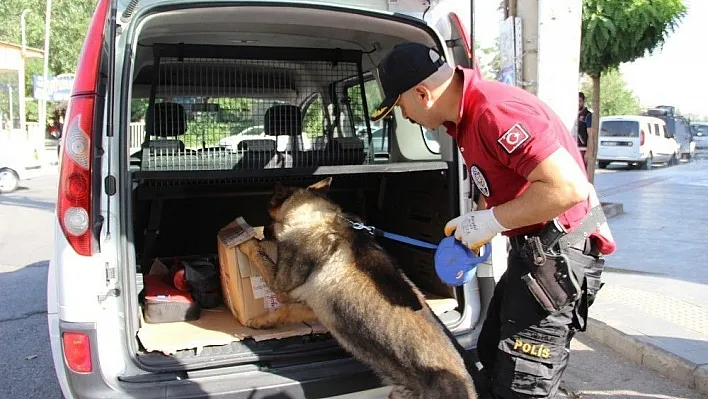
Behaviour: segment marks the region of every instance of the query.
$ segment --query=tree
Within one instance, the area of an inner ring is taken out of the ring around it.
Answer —
[[[708,115],[701,115],[693,113],[688,113],[684,115],[684,116],[692,122],[707,121],[708,121]]]
[[[581,41],[580,69],[592,78],[593,94],[593,119],[599,121],[601,115],[600,102],[602,73],[618,67],[621,63],[631,62],[653,52],[662,46],[669,33],[673,31],[686,13],[686,8],[681,0],[583,0],[582,32]],[[589,131],[588,147],[586,159],[590,183],[594,182],[594,173],[597,154],[597,124],[593,124],[593,128]]]
[[[494,46],[485,48],[481,48],[477,41],[475,44],[475,51],[477,54],[480,65],[480,68],[485,78],[492,80],[496,79],[498,74],[501,69],[501,58],[499,46],[499,39],[498,36],[495,40]]]
[[[600,103],[600,115],[637,115],[641,110],[641,106],[639,100],[632,90],[628,88],[626,83],[619,69],[615,68],[604,72],[601,76],[600,92],[603,93]],[[590,82],[585,81],[581,86],[581,91],[585,93],[587,100],[587,107],[593,108],[593,88]],[[598,119],[593,118],[594,121]]]
[[[91,17],[95,9],[97,0],[53,0],[52,5],[50,23],[49,70],[49,76],[74,72]],[[21,34],[20,15],[25,8],[31,10],[26,15],[26,46],[40,49],[44,49],[44,30],[46,6],[46,0],[1,0],[0,5],[0,34],[0,40],[17,44],[21,44]],[[32,76],[43,74],[43,61],[39,59],[29,59],[26,63],[25,91],[30,97],[32,92]],[[28,104],[28,115],[30,108],[37,109]]]

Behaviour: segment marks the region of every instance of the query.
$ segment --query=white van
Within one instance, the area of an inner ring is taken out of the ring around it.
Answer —
[[[652,168],[654,162],[665,163],[669,165],[676,165],[680,157],[680,145],[667,130],[664,121],[658,118],[646,116],[622,115],[624,116],[609,116],[601,118],[597,157],[599,168],[605,168],[612,162],[625,162],[647,170]]]
[[[253,227],[267,222],[266,206],[276,182],[301,186],[334,175],[331,198],[380,229],[435,243],[441,239],[446,221],[471,209],[470,178],[455,144],[447,134],[428,135],[396,111],[384,121],[385,146],[373,148],[369,114],[381,95],[374,68],[397,42],[414,41],[437,47],[451,65],[473,65],[472,47],[451,2],[444,11],[427,11],[427,2],[374,0],[336,1],[337,5],[317,1],[99,0],[82,49],[63,134],[54,252],[48,271],[48,321],[55,371],[65,398],[163,398],[167,397],[294,398],[385,398],[389,391],[369,369],[351,358],[328,333],[312,328],[299,336],[277,339],[230,338],[226,343],[203,342],[179,346],[188,337],[153,330],[153,351],[147,348],[139,332],[149,326],[143,318],[141,287],[153,261],[217,254],[217,232],[240,215]],[[394,256],[413,282],[430,297],[453,303],[438,314],[464,348],[473,351],[495,283],[491,261],[477,268],[477,279],[456,289],[443,284],[434,271],[432,251],[382,239],[381,244]],[[237,131],[263,124],[266,135],[306,136],[321,145],[280,151],[268,137],[237,149],[223,147],[219,141]],[[197,342],[208,332],[197,322],[183,325]],[[355,132],[362,124],[368,128],[369,145],[365,146]],[[503,240],[491,259],[505,265]],[[163,341],[169,341],[172,349],[155,350]],[[130,120],[136,109],[145,116]],[[425,142],[437,137],[435,145]]]

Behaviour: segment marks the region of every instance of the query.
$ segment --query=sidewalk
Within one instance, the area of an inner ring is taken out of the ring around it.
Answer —
[[[590,311],[591,320],[585,334],[621,353],[636,364],[641,364],[708,396],[708,261],[706,239],[708,231],[708,208],[705,204],[708,197],[708,161],[701,160],[679,166],[648,171],[626,171],[597,174],[596,185],[601,201],[622,203],[625,213],[611,218],[609,223],[618,245],[618,252],[606,258],[606,271],[603,275],[604,285]]]

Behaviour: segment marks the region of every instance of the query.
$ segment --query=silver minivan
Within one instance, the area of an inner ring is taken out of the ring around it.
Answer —
[[[254,227],[267,221],[266,204],[276,182],[302,186],[326,176],[334,176],[331,195],[342,207],[385,230],[434,243],[441,239],[446,221],[471,209],[475,192],[454,141],[447,134],[428,134],[395,111],[381,125],[386,145],[375,147],[369,115],[381,94],[374,67],[397,42],[414,41],[437,47],[450,64],[477,67],[455,1],[443,1],[430,8],[426,2],[374,0],[331,1],[99,0],[81,53],[62,138],[54,250],[48,273],[48,321],[55,371],[66,398],[187,398],[210,397],[249,398],[384,398],[389,391],[372,372],[345,352],[328,332],[306,325],[303,333],[283,338],[256,339],[205,329],[199,320],[154,326],[145,321],[143,285],[156,263],[217,255],[217,231],[241,215]],[[494,265],[505,265],[505,241],[494,239],[491,261],[477,267],[477,278],[462,287],[448,287],[435,275],[432,251],[392,241],[380,241],[428,298],[446,304],[435,311],[465,349],[473,352],[495,281]],[[222,139],[253,126],[264,126],[265,136],[238,146],[220,145]],[[189,329],[192,338],[167,332],[176,324]],[[282,150],[275,142],[285,134],[293,144]],[[300,142],[317,143],[303,149]],[[365,125],[363,138],[355,133]]]
[[[597,160],[600,168],[606,168],[611,162],[623,162],[648,170],[652,169],[655,162],[673,165],[677,164],[680,158],[680,145],[666,127],[665,122],[661,119],[649,116],[623,115],[601,117],[598,144]]]

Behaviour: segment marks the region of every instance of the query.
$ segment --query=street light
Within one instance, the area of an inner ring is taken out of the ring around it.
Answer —
[[[20,118],[20,128],[27,136],[28,134],[26,127],[25,94],[25,84],[24,79],[25,73],[24,73],[26,54],[26,14],[31,10],[27,9],[24,9],[21,14],[21,25],[22,47],[21,55],[22,59],[22,71],[18,75],[18,95]]]
[[[8,91],[9,101],[9,113],[10,131],[14,130],[14,124],[13,95],[12,88],[11,84],[7,83],[6,87]]]
[[[43,135],[46,130],[46,122],[47,118],[46,111],[46,98],[48,86],[48,71],[49,49],[50,23],[52,0],[46,0],[45,27],[44,54],[43,80],[44,94],[45,98],[39,99],[39,108],[38,112],[40,128],[42,129]]]

